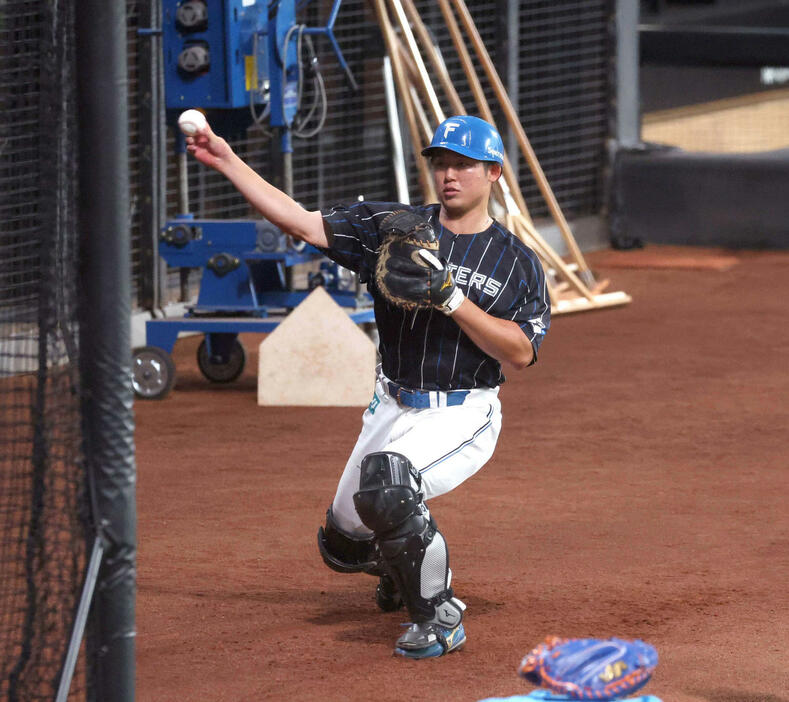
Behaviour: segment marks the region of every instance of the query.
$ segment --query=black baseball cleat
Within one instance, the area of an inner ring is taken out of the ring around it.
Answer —
[[[432,622],[407,624],[408,629],[398,640],[393,654],[414,659],[440,657],[460,648],[466,641],[466,637],[463,624],[459,623],[454,627],[446,627]]]
[[[381,575],[376,590],[376,604],[382,611],[389,612],[396,611],[404,606],[404,602],[393,580],[387,575]]]

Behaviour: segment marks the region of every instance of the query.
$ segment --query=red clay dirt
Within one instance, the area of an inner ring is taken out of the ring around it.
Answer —
[[[316,533],[359,429],[361,408],[261,408],[256,405],[256,349],[261,336],[243,336],[251,357],[243,377],[231,386],[212,386],[197,370],[194,355],[199,338],[180,339],[175,350],[178,384],[167,400],[136,402],[139,527],[138,659],[137,698],[142,701],[365,700],[475,701],[492,696],[526,695],[533,688],[515,675],[520,658],[546,636],[643,638],[658,648],[661,663],[644,691],[668,702],[789,702],[789,353],[789,252],[730,252],[739,262],[727,271],[603,268],[606,252],[587,256],[594,271],[634,297],[630,306],[555,318],[537,365],[510,377],[502,389],[504,425],[496,455],[482,471],[452,493],[431,502],[431,510],[449,544],[456,592],[467,604],[467,646],[443,659],[408,661],[391,656],[405,614],[377,612],[373,599],[375,581],[368,575],[342,575],[325,568],[316,550]]]

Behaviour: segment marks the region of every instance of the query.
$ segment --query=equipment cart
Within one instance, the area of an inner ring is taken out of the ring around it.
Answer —
[[[238,338],[239,333],[267,333],[273,331],[288,312],[302,302],[316,286],[322,285],[338,305],[348,309],[351,318],[356,324],[374,325],[372,300],[351,274],[325,258],[318,250],[306,245],[294,249],[291,240],[266,220],[196,220],[189,216],[182,216],[165,224],[160,237],[159,253],[171,267],[203,269],[197,302],[181,318],[153,319],[146,322],[146,345],[133,350],[132,369],[132,385],[137,397],[161,400],[174,386],[176,373],[171,353],[180,333],[199,333],[205,335],[197,350],[197,363],[203,375],[212,382],[227,383],[236,380],[245,368],[246,353]],[[320,260],[319,270],[309,274],[307,289],[294,291],[292,281],[293,266]]]

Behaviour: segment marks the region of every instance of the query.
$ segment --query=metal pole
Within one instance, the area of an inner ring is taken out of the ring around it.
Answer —
[[[177,163],[178,187],[178,214],[189,214],[188,170],[188,157],[186,151],[179,150],[176,155]],[[182,141],[184,137],[180,135],[176,138]]]
[[[639,36],[638,32],[639,16],[639,3],[632,0],[617,0],[616,10],[616,140],[620,147],[638,147],[641,143],[639,69]]]
[[[66,658],[63,667],[56,698],[56,702],[67,702],[70,688],[87,619],[104,550],[101,542],[101,538],[97,536],[94,541],[85,581],[78,608]]]
[[[164,122],[162,73],[161,68],[161,11],[160,0],[152,0],[139,6],[139,19],[137,64],[139,70],[141,95],[139,102],[140,129],[138,134],[140,159],[140,220],[142,261],[137,303],[142,308],[152,312],[160,306],[161,292],[161,269],[158,253],[158,242],[159,232],[164,220],[165,176],[166,171],[162,171],[161,157],[166,145],[166,128]]]
[[[130,272],[128,82],[126,5],[124,0],[81,0],[76,4],[77,68],[77,99],[79,111],[79,225],[81,234],[82,296],[81,316],[82,382],[85,392],[83,414],[86,465],[93,498],[93,520],[104,541],[105,553],[101,561],[91,614],[90,650],[94,677],[89,681],[94,697],[105,702],[133,702],[135,695],[135,644],[136,540],[134,433],[132,409],[130,315],[131,287]]]
[[[177,171],[178,193],[178,213],[181,215],[189,214],[189,206],[188,159],[185,138],[180,130],[176,130],[175,143]],[[182,266],[179,270],[179,283],[180,289],[179,302],[187,302],[189,299],[189,279],[190,269]]]
[[[410,204],[401,131],[390,59],[387,55],[383,57],[383,72],[386,103],[390,134],[392,142],[396,189],[398,202],[406,204]]]
[[[519,23],[518,0],[506,0],[506,15],[507,19],[506,36],[506,83],[508,93],[513,104],[518,108],[519,104]],[[513,127],[508,124],[506,138],[506,149],[515,180],[519,181],[519,148]]]
[[[294,192],[292,151],[286,151],[282,153],[283,165],[283,191],[291,197],[293,197]]]

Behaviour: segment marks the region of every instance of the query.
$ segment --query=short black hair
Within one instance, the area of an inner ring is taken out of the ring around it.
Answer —
[[[453,151],[449,149],[437,149],[426,155],[426,157],[431,166],[435,158],[440,155],[441,152],[448,152],[469,160],[472,161],[483,163],[487,171],[489,171],[492,165],[496,164],[496,161],[491,161],[476,159],[470,156],[467,156],[458,152]]]

